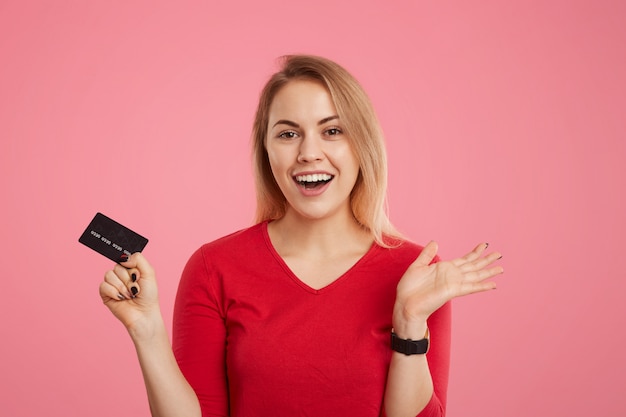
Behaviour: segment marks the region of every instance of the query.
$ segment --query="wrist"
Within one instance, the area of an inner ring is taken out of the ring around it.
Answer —
[[[399,338],[404,339],[418,340],[422,339],[427,332],[428,328],[425,321],[421,323],[414,323],[396,326],[395,323],[392,330]]]
[[[159,311],[155,311],[149,315],[135,322],[127,327],[127,330],[132,340],[136,344],[140,344],[145,342],[149,342],[167,333],[163,319]]]
[[[406,314],[402,308],[395,308],[392,319],[393,332],[400,338],[405,339],[419,340],[423,338],[427,328],[427,316]]]

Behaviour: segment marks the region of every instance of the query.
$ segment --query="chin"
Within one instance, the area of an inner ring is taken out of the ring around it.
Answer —
[[[302,209],[294,208],[292,205],[292,213],[295,218],[300,218],[304,220],[311,221],[315,221],[328,220],[334,218],[343,218],[342,209],[321,208],[323,207],[315,208],[309,207]]]

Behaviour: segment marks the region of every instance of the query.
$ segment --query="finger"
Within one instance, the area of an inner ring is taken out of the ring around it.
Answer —
[[[124,268],[128,277],[126,284],[133,297],[137,296],[140,291],[140,287],[137,282],[140,278],[145,279],[154,276],[154,272],[152,267],[141,253],[138,252],[131,255],[127,261],[120,263],[120,266]]]
[[[422,250],[416,259],[413,263],[413,265],[420,266],[427,266],[431,264],[436,255],[438,250],[438,244],[434,241],[430,241]]]
[[[127,261],[119,263],[130,272],[131,279],[133,271],[136,274],[135,281],[141,278],[154,278],[154,271],[152,267],[145,257],[140,252],[136,252],[129,257]]]
[[[495,281],[483,281],[481,282],[467,283],[461,287],[460,292],[457,296],[463,296],[471,294],[493,290],[497,288]]]
[[[468,253],[464,256],[456,259],[451,262],[456,266],[460,266],[465,264],[469,262],[472,262],[480,257],[482,253],[486,250],[489,245],[488,243],[481,243],[475,247],[472,251]]]
[[[119,264],[116,264],[113,271],[126,288],[126,291],[121,293],[131,298],[133,298],[139,293],[140,289],[137,283],[136,285],[138,271],[135,269],[128,269],[123,266]]]
[[[139,277],[139,273],[138,269],[134,268],[127,268],[122,265],[118,264],[114,266],[114,271],[120,278],[129,288],[137,281]]]
[[[113,269],[113,271],[124,284],[127,285],[131,280],[129,271],[130,270],[119,264],[116,264]]]
[[[102,300],[105,304],[110,301],[114,300],[121,301],[126,300],[125,296],[119,293],[117,289],[108,283],[103,281],[100,286],[99,291]]]
[[[101,291],[104,284],[105,284],[110,288],[105,294],[111,298],[122,299],[129,299],[133,297],[124,283],[120,278],[114,271],[110,270],[105,273],[104,281],[101,285]]]
[[[479,270],[474,272],[468,273],[466,275],[467,281],[476,283],[477,282],[481,282],[501,274],[505,271],[502,266],[497,266],[492,268]]]
[[[461,269],[465,271],[478,270],[482,269],[488,266],[502,258],[502,256],[499,252],[495,252],[486,256],[467,263],[461,266]]]

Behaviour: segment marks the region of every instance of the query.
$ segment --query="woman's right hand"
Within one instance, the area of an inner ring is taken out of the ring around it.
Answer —
[[[201,416],[201,408],[196,394],[183,375],[176,361],[160,311],[154,270],[141,253],[133,253],[127,261],[116,264],[113,269],[105,273],[104,280],[100,285],[100,295],[104,303],[111,311],[126,327],[134,343],[144,379],[152,416]]]
[[[99,291],[103,302],[110,310],[116,318],[120,320],[133,337],[150,337],[156,326],[162,325],[162,319],[159,306],[155,273],[153,268],[142,254],[138,252],[131,255],[127,261],[116,264],[114,268],[105,273],[104,280],[100,285]]]

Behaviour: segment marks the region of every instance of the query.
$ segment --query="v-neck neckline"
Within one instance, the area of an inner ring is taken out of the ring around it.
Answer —
[[[290,278],[299,286],[306,291],[312,294],[319,295],[331,290],[333,288],[349,278],[352,274],[354,270],[358,268],[361,264],[373,254],[378,246],[374,241],[369,248],[350,268],[326,285],[318,289],[312,287],[299,278],[278,252],[274,246],[269,235],[268,226],[268,220],[262,224],[261,231],[266,244],[269,251],[276,261]]]

